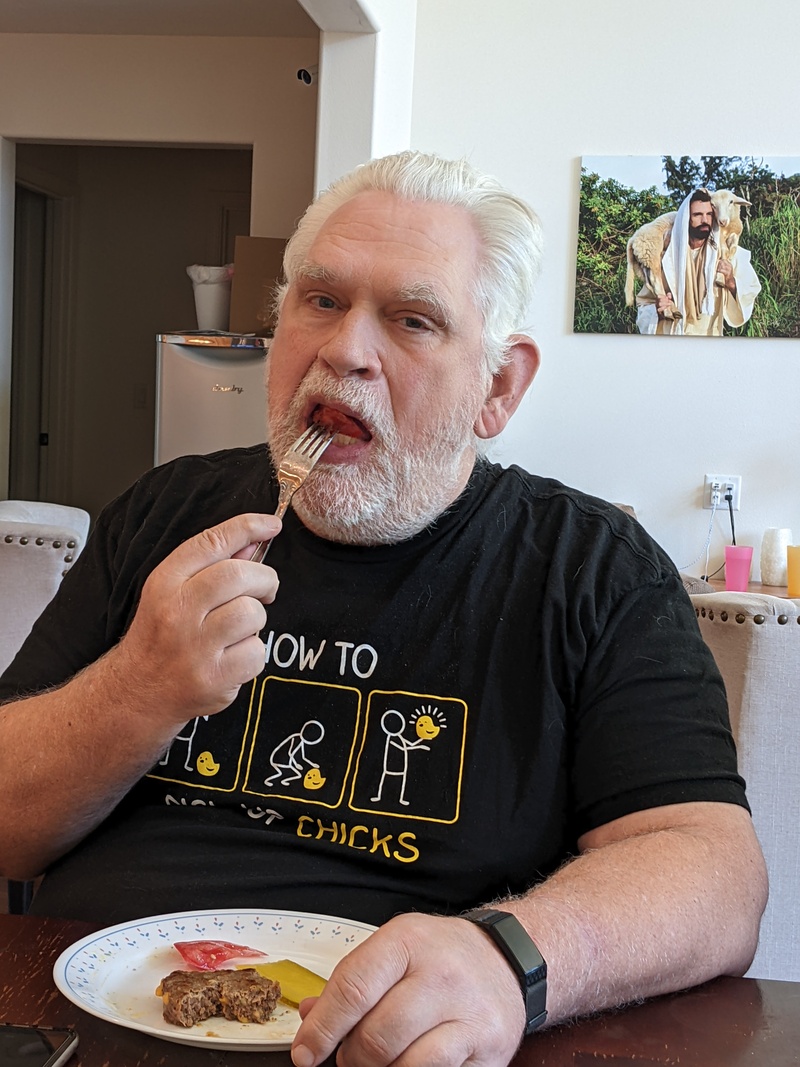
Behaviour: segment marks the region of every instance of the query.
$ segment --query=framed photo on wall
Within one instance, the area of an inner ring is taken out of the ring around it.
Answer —
[[[755,156],[588,156],[582,157],[573,331],[577,332],[683,336],[800,337],[800,158]]]

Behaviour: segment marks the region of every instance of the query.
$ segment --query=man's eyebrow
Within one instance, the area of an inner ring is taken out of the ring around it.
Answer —
[[[434,318],[438,319],[444,326],[448,325],[451,319],[451,314],[449,309],[435,289],[429,284],[425,282],[420,282],[401,287],[397,293],[397,299],[401,302],[406,302],[425,305]]]
[[[297,278],[308,280],[334,283],[339,280],[338,274],[330,269],[322,265],[310,262],[298,266],[296,273]]]

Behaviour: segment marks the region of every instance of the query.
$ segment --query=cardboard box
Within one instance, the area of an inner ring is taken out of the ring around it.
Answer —
[[[237,236],[235,240],[234,265],[231,292],[229,329],[231,333],[267,335],[271,333],[273,289],[282,276],[282,260],[286,241],[282,239],[245,236]]]

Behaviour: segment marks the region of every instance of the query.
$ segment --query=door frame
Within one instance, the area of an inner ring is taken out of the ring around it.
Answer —
[[[40,465],[39,498],[58,503],[70,503],[73,486],[73,453],[74,441],[72,413],[76,367],[73,318],[78,200],[76,188],[67,181],[33,166],[21,164],[18,156],[14,183],[45,196],[47,201],[44,275],[46,312],[44,316],[42,340],[42,417],[50,437]]]

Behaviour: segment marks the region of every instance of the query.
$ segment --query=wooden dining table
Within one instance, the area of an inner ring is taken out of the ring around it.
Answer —
[[[719,978],[695,989],[659,997],[636,1005],[536,1033],[524,1041],[513,1062],[513,1067],[652,1067],[657,1064],[666,1067],[787,1067],[800,1064],[800,983],[742,978]],[[79,1033],[79,1047],[69,1067],[241,1067],[264,1063],[269,1067],[291,1067],[289,1052],[232,1052],[173,1043],[99,1018],[80,1009],[58,991],[53,979],[53,965],[62,951],[97,928],[84,922],[31,916],[0,915],[0,1022],[74,1028]]]

